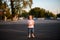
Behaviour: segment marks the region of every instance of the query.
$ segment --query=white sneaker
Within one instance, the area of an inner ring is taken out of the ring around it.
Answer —
[[[30,34],[28,37],[29,38],[31,38]]]
[[[35,37],[32,33],[32,37],[35,38]]]

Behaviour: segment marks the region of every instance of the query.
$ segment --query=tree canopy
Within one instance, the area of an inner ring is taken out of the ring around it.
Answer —
[[[29,14],[34,16],[35,17],[39,17],[37,18],[42,17],[48,17],[46,18],[50,17],[54,17],[55,15],[51,12],[45,10],[45,9],[37,7],[34,8],[29,11]]]
[[[6,16],[8,16],[9,14],[9,17],[11,12],[12,12],[13,15],[12,16],[16,14],[19,14],[20,16],[27,17],[29,15],[33,15],[35,17],[39,18],[44,17],[45,18],[54,17],[55,15],[51,12],[39,7],[32,8],[29,12],[24,11],[24,9],[22,12],[22,9],[26,8],[27,6],[31,8],[31,7],[33,3],[33,1],[31,0],[9,0],[7,1],[11,3],[10,4],[9,6],[5,0],[5,2],[1,2],[4,0],[0,0],[0,9],[2,9],[6,12]],[[11,8],[8,7],[11,6]],[[11,10],[11,11],[10,11],[10,10]]]
[[[56,15],[58,16],[56,17],[60,17],[60,13]]]

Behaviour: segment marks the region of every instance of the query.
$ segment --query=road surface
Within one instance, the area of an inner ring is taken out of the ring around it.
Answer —
[[[27,38],[27,33],[28,35],[27,30],[28,32],[26,22],[28,21],[24,20],[20,20],[16,22],[0,22],[0,40],[56,40],[60,39],[59,36],[60,32],[59,34],[60,30],[59,32],[60,28],[60,20],[35,20],[35,36],[37,37],[33,38],[29,38],[31,39]]]

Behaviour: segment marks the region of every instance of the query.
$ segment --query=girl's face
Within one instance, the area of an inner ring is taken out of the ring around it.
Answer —
[[[32,19],[32,15],[30,15],[29,17],[30,21]]]

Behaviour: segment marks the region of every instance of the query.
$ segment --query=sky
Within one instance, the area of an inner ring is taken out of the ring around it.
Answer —
[[[60,0],[33,0],[32,8],[38,7],[42,8],[46,10],[48,10],[54,13],[55,14],[60,13]]]
[[[33,3],[31,8],[39,7],[51,12],[55,14],[60,13],[60,0],[33,0]],[[31,9],[27,8],[26,7],[26,11],[29,11]]]

